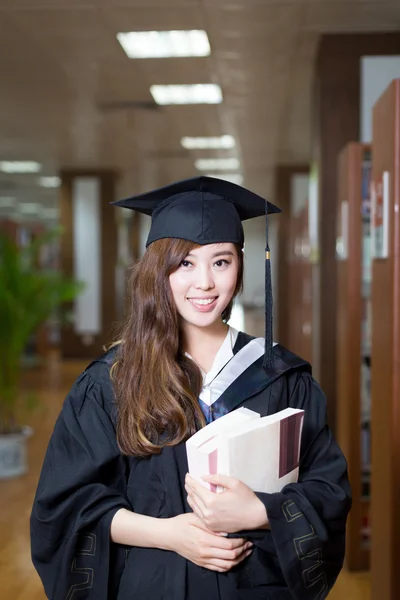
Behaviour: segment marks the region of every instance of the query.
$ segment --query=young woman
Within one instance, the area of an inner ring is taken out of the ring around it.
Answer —
[[[343,564],[346,516],[351,505],[345,461],[326,424],[326,403],[323,393],[311,376],[309,365],[279,345],[266,344],[266,358],[260,352],[249,361],[249,349],[256,347],[251,337],[228,326],[233,300],[243,286],[243,219],[264,214],[266,201],[239,186],[211,178],[194,178],[118,204],[153,215],[146,254],[132,269],[130,309],[120,342],[93,363],[80,375],[64,404],[49,444],[31,516],[32,556],[48,597],[54,600],[194,600],[207,598],[214,600],[320,600],[327,596]],[[232,477],[212,476],[207,480],[226,489],[220,494],[211,493],[187,474],[185,442],[199,427],[242,405],[267,416],[289,406],[305,409],[299,480],[275,494],[258,493]],[[235,364],[236,379],[220,383],[226,365]],[[268,213],[278,210],[268,204]]]

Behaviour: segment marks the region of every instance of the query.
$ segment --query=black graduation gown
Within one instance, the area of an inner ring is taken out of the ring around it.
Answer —
[[[287,486],[277,494],[257,494],[266,507],[271,530],[247,532],[255,545],[251,556],[228,573],[220,574],[198,567],[173,552],[122,546],[110,542],[110,525],[115,512],[123,507],[152,517],[169,518],[191,510],[186,501],[184,478],[187,471],[186,451],[183,443],[146,459],[122,456],[116,444],[114,395],[108,372],[115,356],[111,351],[90,365],[75,383],[62,408],[48,447],[31,515],[31,541],[33,562],[43,582],[47,597],[53,600],[201,600],[320,600],[326,597],[342,566],[345,547],[345,524],[351,501],[345,460],[326,423],[326,402],[323,393],[311,376],[309,365],[279,345],[274,347],[275,368],[265,373],[260,358],[232,383],[217,401],[230,409],[245,406],[264,415],[271,414],[289,406],[305,409],[298,482]],[[252,338],[240,332],[233,352],[235,353]]]

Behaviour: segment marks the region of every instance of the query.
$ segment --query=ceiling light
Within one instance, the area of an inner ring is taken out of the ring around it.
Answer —
[[[40,214],[43,219],[47,219],[54,220],[59,218],[59,209],[55,207],[43,207],[40,212]]]
[[[151,85],[150,91],[156,103],[160,105],[169,105],[173,104],[177,105],[192,104],[217,104],[222,102],[222,92],[220,86],[213,84],[196,84],[192,85]]]
[[[216,158],[214,159],[199,159],[195,161],[195,165],[196,169],[204,171],[223,170],[238,170],[240,167],[240,161],[236,158]]]
[[[235,138],[231,135],[224,135],[217,137],[183,137],[181,140],[181,145],[185,148],[190,150],[193,149],[232,149],[235,145]]]
[[[234,173],[218,173],[218,175],[212,174],[208,174],[205,176],[212,177],[216,177],[220,179],[234,183],[238,185],[242,185],[243,183],[243,176],[242,174]]]
[[[32,161],[0,161],[0,171],[7,173],[36,173],[40,171],[42,167],[39,163]]]
[[[35,214],[39,212],[42,206],[38,203],[20,203],[18,207],[20,213],[23,214]]]
[[[46,188],[57,188],[61,185],[61,181],[60,177],[56,176],[44,176],[39,178],[39,185]]]
[[[0,207],[3,208],[10,208],[14,206],[15,204],[15,199],[14,197],[10,197],[4,196],[6,197],[0,197]]]
[[[174,30],[172,31],[149,31],[118,33],[117,38],[128,57],[134,59],[180,57],[198,57],[209,56],[211,52],[209,41],[207,34],[204,30],[191,30],[185,31]]]

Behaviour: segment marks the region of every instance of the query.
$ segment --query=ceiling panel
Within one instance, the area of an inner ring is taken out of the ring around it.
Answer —
[[[160,9],[184,9],[190,7],[195,7],[202,6],[203,0],[95,0],[95,2],[101,6],[122,7],[132,7],[141,9],[150,7]]]
[[[255,5],[244,3],[241,10],[229,10],[218,2],[205,2],[208,19],[208,27],[210,31],[219,30],[226,36],[231,34],[248,39],[249,37],[256,36],[267,37],[268,32],[276,30],[295,30],[298,28],[304,9],[302,2],[295,0],[291,2],[282,2],[271,4],[267,2]]]
[[[24,8],[38,10],[46,9],[59,10],[83,8],[102,7],[113,7],[124,8],[128,7],[141,8],[148,8],[148,7],[164,9],[179,8],[183,8],[201,6],[203,0],[0,0],[0,8],[5,8],[17,10]]]
[[[9,11],[8,14],[20,31],[24,42],[21,46],[26,54],[32,42],[37,47],[46,51],[53,60],[74,59],[84,64],[105,57],[121,57],[121,49],[115,37],[109,34],[108,28],[104,25],[100,11],[95,8],[90,8],[86,6],[70,7],[58,10],[48,9],[32,10],[24,9]]]
[[[199,4],[194,4],[184,3],[184,6],[168,7],[167,3],[163,4],[161,3],[157,10],[150,6],[145,5],[141,8],[136,7],[133,3],[118,7],[113,5],[109,2],[103,3],[100,12],[104,23],[110,30],[113,35],[119,32],[136,31],[186,29],[201,29],[205,28],[204,11]]]
[[[212,76],[213,62],[209,57],[199,58],[194,58],[148,59],[150,60],[130,61],[131,62],[136,62],[138,70],[148,83],[148,87],[152,84],[178,84],[213,83],[217,83]]]
[[[65,0],[0,0],[0,9],[5,9],[17,11],[21,9],[27,9],[40,10],[44,9],[63,10],[67,7],[74,9],[84,6],[88,7],[100,5],[99,4],[101,0],[68,0],[67,4]]]
[[[400,3],[396,1],[390,3],[368,1],[353,3],[336,1],[331,3],[325,2],[322,4],[308,4],[303,25],[304,30],[320,32],[351,32],[366,31],[370,32],[389,31],[394,31],[400,27]]]
[[[270,194],[276,163],[307,162],[309,156],[311,84],[319,34],[331,31],[387,31],[400,26],[400,2],[368,0],[142,0],[0,0],[0,159],[36,160],[42,163],[44,175],[55,175],[60,168],[104,167],[117,169],[120,174],[119,193],[129,194],[195,174],[194,162],[197,157],[236,156],[240,159],[246,184],[260,193]],[[129,60],[115,37],[118,31],[182,29],[204,28],[208,31],[212,49],[211,57],[192,59]],[[224,101],[221,105],[201,106],[156,107],[149,92],[150,84],[193,83],[214,82],[222,86]],[[57,191],[39,188],[35,177],[0,174],[0,196],[13,192],[18,199],[42,202],[46,205],[56,202]],[[214,136],[227,133],[235,135],[237,147],[228,151],[186,151],[180,145],[181,136]]]
[[[127,101],[141,101],[153,103],[152,97],[149,90],[149,83],[146,76],[143,76],[142,68],[137,62],[127,59],[121,62],[112,60],[102,61],[98,66],[96,74],[95,89],[95,97],[98,105],[108,101],[120,102]]]
[[[39,2],[30,2],[31,8],[21,8],[17,10],[11,10],[7,12],[19,25],[29,31],[32,37],[43,36],[48,37],[55,36],[61,38],[67,38],[71,40],[82,38],[85,39],[94,39],[102,35],[103,30],[101,14],[95,6],[82,2],[78,5],[74,6],[64,1],[62,6],[58,9],[50,8],[46,8]]]

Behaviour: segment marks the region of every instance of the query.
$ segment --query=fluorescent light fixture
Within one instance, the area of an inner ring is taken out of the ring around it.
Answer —
[[[150,91],[156,103],[160,105],[166,105],[205,104],[217,104],[222,102],[222,92],[220,86],[213,84],[195,84],[191,85],[151,85]]]
[[[59,218],[59,209],[55,207],[42,207],[42,208],[40,212],[40,216],[44,219],[54,220]]]
[[[190,150],[193,149],[232,149],[235,145],[235,138],[231,135],[224,135],[217,137],[183,137],[181,140],[181,145],[185,148]]]
[[[35,173],[40,172],[42,167],[39,163],[32,161],[0,161],[0,171],[7,173]]]
[[[10,197],[6,196],[4,197],[0,197],[0,207],[3,208],[12,208],[15,204],[15,199],[14,197]]]
[[[57,188],[61,185],[61,181],[60,177],[56,176],[44,176],[39,178],[39,185],[46,188]]]
[[[18,207],[20,213],[23,214],[36,214],[40,211],[41,207],[42,206],[38,203],[20,203]]]
[[[196,169],[203,171],[226,170],[236,170],[240,169],[240,161],[236,158],[217,158],[211,159],[205,158],[207,159],[199,159],[195,161],[195,165]]]
[[[206,31],[202,30],[173,30],[171,31],[149,31],[118,33],[117,38],[123,49],[129,58],[134,59],[157,58],[182,57],[200,57],[209,56],[211,52],[209,41]]]
[[[214,174],[206,174],[206,176],[211,177],[216,177],[219,179],[225,180],[234,183],[238,185],[242,185],[243,183],[243,176],[242,174],[234,173],[218,173],[218,175]]]

